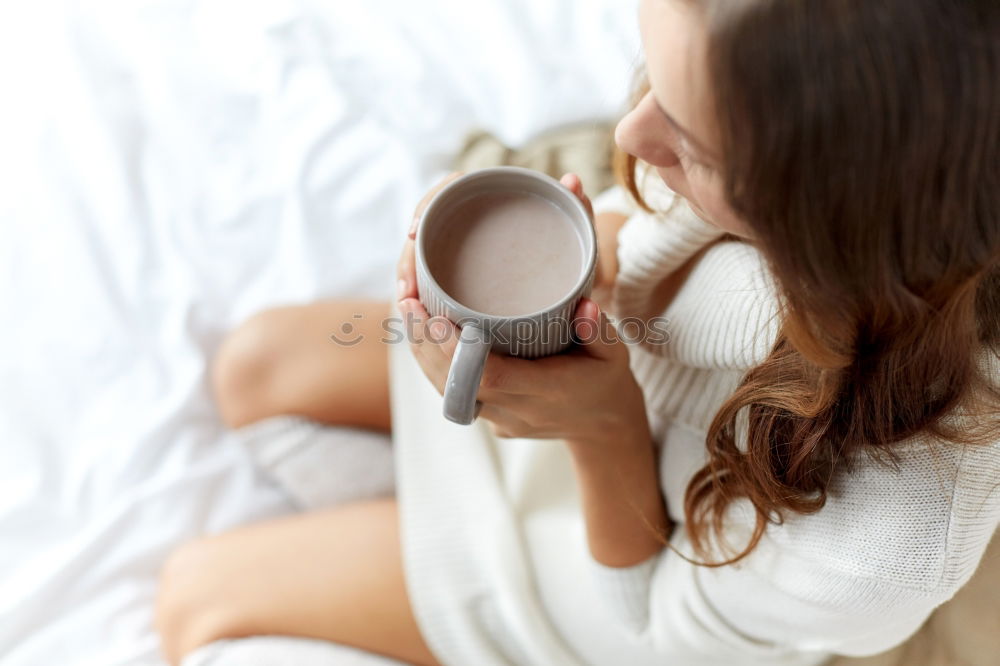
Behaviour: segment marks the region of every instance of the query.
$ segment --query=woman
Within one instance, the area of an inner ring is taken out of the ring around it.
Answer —
[[[377,344],[386,304],[320,304],[265,313],[232,335],[216,362],[216,388],[223,415],[233,426],[288,412],[327,422],[392,428],[398,462],[398,500],[359,504],[238,530],[183,547],[166,569],[157,620],[171,661],[216,638],[275,633],[324,638],[420,664],[638,664],[819,663],[831,654],[872,655],[904,640],[969,578],[1000,518],[998,404],[1000,324],[1000,7],[992,0],[642,0],[640,18],[649,87],[617,129],[625,183],[638,205],[619,187],[595,201],[603,260],[601,275],[614,315],[667,318],[671,335],[667,344],[619,341],[601,306],[586,299],[574,323],[584,339],[600,327],[607,335],[566,355],[536,361],[491,357],[481,386],[482,418],[470,429],[442,421],[439,393],[455,344],[421,342],[422,325],[432,325],[415,296],[411,234],[399,263],[400,313],[420,319],[412,346]],[[367,342],[345,351],[310,348],[301,331],[331,331],[359,311]],[[563,180],[584,198],[577,178]]]

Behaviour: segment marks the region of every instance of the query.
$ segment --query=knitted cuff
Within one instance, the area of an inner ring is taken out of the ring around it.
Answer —
[[[651,580],[659,560],[659,554],[641,563],[628,567],[621,568],[604,565],[590,557],[591,577],[599,593],[607,603],[607,610],[630,635],[638,636],[647,629],[649,621],[649,604]]]

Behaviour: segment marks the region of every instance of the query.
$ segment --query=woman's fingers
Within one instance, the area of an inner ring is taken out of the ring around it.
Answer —
[[[579,348],[593,358],[601,360],[618,360],[623,354],[627,358],[627,350],[619,338],[616,330],[605,313],[600,308],[596,302],[589,298],[584,298],[579,302],[574,315],[573,326],[575,335],[579,343]]]
[[[408,233],[409,239],[415,239],[417,228],[421,217],[429,204],[436,194],[453,181],[462,176],[464,172],[453,172],[428,191],[416,207],[411,225]]]
[[[537,393],[544,383],[552,381],[552,375],[543,373],[537,360],[532,360],[491,353],[487,356],[487,360],[480,385],[481,394],[489,400],[502,399],[504,395],[528,395]]]
[[[415,268],[415,258],[414,241],[408,237],[404,243],[400,258],[397,264],[397,299],[400,300],[417,297],[417,292]]]
[[[415,298],[405,298],[399,302],[398,307],[404,319],[404,329],[412,352],[425,374],[439,392],[443,393],[453,349],[441,349],[442,345],[449,344],[449,339],[455,337],[448,329],[455,326],[442,317],[431,317],[420,302]]]
[[[399,301],[400,314],[404,317],[404,327],[414,355],[426,374],[439,391],[443,392],[451,362],[457,348],[460,332],[455,324],[443,317],[431,317],[417,298],[409,297]],[[489,353],[480,385],[479,396],[483,402],[506,403],[510,395],[529,395],[537,392],[542,381],[552,381],[552,369],[543,370],[538,361],[516,358]]]
[[[495,436],[503,438],[525,437],[538,434],[536,430],[530,427],[524,420],[520,418],[509,407],[496,404],[484,403],[480,412],[480,417],[489,422],[491,430]]]
[[[429,190],[418,204],[415,210],[412,222],[397,265],[397,299],[417,298],[417,291],[415,267],[415,240],[417,227],[420,219],[433,197],[447,185],[462,175],[462,172],[453,172]]]
[[[581,200],[593,220],[594,214],[593,207],[591,201],[584,191],[582,183],[578,175],[571,173],[564,175],[559,181],[569,189]]]

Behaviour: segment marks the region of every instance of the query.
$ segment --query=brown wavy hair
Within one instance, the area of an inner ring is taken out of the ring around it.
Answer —
[[[735,499],[748,498],[757,515],[751,538],[742,550],[729,546],[724,561],[700,562],[715,567],[738,561],[755,549],[769,524],[779,524],[790,512],[807,515],[823,508],[832,476],[864,454],[890,466],[899,462],[894,448],[919,434],[932,441],[971,446],[1000,438],[1000,396],[983,360],[1000,349],[1000,69],[1000,3],[993,0],[696,0],[709,25],[708,65],[725,157],[724,179],[728,204],[746,221],[778,284],[783,325],[766,361],[751,369],[714,418],[707,435],[708,462],[691,480],[685,495],[686,528],[698,557],[709,559],[712,536],[725,545],[726,512]],[[617,177],[647,211],[636,183],[637,158],[620,152],[616,157]],[[746,443],[737,443],[737,414],[746,417]]]

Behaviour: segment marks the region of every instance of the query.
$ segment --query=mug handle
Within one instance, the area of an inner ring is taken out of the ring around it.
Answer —
[[[477,399],[479,386],[485,366],[488,353],[491,346],[485,331],[473,325],[465,325],[461,330],[457,348],[450,367],[445,387],[443,414],[448,420],[461,425],[470,425],[478,417],[482,404]]]

